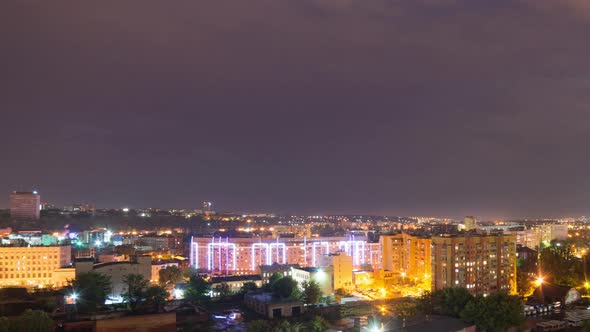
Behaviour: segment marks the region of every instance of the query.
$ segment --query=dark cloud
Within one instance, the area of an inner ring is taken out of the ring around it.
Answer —
[[[37,187],[47,200],[62,204],[86,200],[102,206],[147,206],[192,207],[207,198],[226,210],[269,210],[279,212],[351,212],[461,216],[470,213],[487,217],[588,214],[587,145],[590,135],[587,130],[590,46],[585,42],[590,26],[586,1],[516,0],[481,1],[463,0],[264,0],[242,1],[218,0],[165,3],[148,1],[56,2],[3,2],[0,6],[1,59],[5,69],[0,79],[0,150],[3,154],[0,178],[0,191]]]

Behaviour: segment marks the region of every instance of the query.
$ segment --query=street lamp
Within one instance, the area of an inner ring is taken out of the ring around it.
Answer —
[[[544,278],[540,276],[535,280],[535,284],[538,286],[539,286],[544,282]]]

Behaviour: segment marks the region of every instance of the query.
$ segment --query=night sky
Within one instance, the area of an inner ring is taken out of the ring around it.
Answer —
[[[0,3],[0,198],[0,207],[7,207],[9,191],[39,189],[43,200],[62,206],[76,202],[93,203],[100,207],[198,208],[201,201],[210,199],[221,211],[295,213],[363,213],[403,215],[476,216],[487,218],[590,215],[590,0],[288,0],[88,1],[6,1]]]

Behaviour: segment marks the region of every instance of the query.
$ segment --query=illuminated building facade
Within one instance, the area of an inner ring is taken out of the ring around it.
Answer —
[[[250,274],[255,273],[260,265],[285,264],[298,264],[302,267],[312,267],[319,266],[321,257],[339,252],[343,252],[352,257],[353,267],[358,268],[365,264],[370,264],[375,268],[381,268],[381,251],[379,243],[369,243],[365,237],[348,236],[348,237],[302,238],[284,238],[270,239],[214,237],[206,238],[191,238],[190,261],[192,266],[210,271],[214,274]]]
[[[11,218],[16,219],[38,220],[40,217],[40,195],[36,191],[30,192],[15,192],[17,191],[11,193],[10,198],[10,208]]]
[[[434,290],[449,287],[463,287],[475,295],[484,295],[503,290],[511,292],[516,291],[516,235],[469,235],[467,236],[438,236],[432,238],[432,286]]]
[[[18,286],[30,288],[47,287],[58,287],[65,286],[63,274],[65,270],[60,268],[68,266],[71,262],[71,246],[33,246],[22,247],[8,246],[0,246],[0,287]]]
[[[468,216],[464,218],[464,226],[466,231],[469,231],[477,228],[477,219],[473,216]]]
[[[380,240],[382,245],[383,267],[384,270],[392,271],[394,274],[398,274],[404,278],[415,278],[419,279],[428,278],[431,274],[431,239],[422,237],[413,236],[406,233],[402,233],[394,235],[381,235]]]
[[[333,285],[333,289],[341,289],[350,290],[354,288],[352,277],[353,272],[353,264],[352,257],[343,253],[338,253],[322,256],[320,265],[330,267],[332,268]]]

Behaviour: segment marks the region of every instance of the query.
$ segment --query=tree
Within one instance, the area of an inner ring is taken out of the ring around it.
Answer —
[[[184,278],[189,279],[194,276],[196,276],[198,275],[197,271],[198,270],[193,267],[189,265],[182,270],[182,274]]]
[[[517,269],[517,294],[523,297],[527,297],[531,295],[533,293],[535,286],[534,281],[536,280],[532,277],[531,277],[529,273],[520,269]]]
[[[307,325],[307,330],[310,332],[322,332],[328,329],[329,326],[325,319],[324,319],[320,316],[315,316],[313,320],[310,321]]]
[[[49,316],[46,312],[38,310],[32,310],[28,309],[11,324],[11,329],[14,331],[41,332],[53,332],[55,329],[55,325],[53,320]]]
[[[240,289],[240,292],[241,294],[245,294],[251,291],[256,291],[258,288],[255,282],[251,282],[251,281],[249,282],[245,282]]]
[[[251,322],[249,322],[247,328],[247,332],[252,332],[269,331],[270,329],[270,325],[268,321],[266,320],[255,320]]]
[[[149,285],[148,279],[147,281],[142,274],[129,274],[123,277],[123,282],[126,288],[125,292],[123,292],[122,296],[125,301],[132,312],[136,312],[141,303],[146,300],[146,290]]]
[[[185,299],[195,302],[199,302],[203,300],[208,299],[211,290],[211,286],[206,280],[199,276],[194,276],[189,279],[188,286],[186,290],[184,295]]]
[[[426,291],[421,294],[421,295],[417,300],[416,307],[417,311],[425,315],[427,320],[429,319],[429,316],[433,314],[435,309],[434,306],[434,301],[432,293],[430,291]]]
[[[110,278],[103,274],[97,272],[91,271],[92,272],[82,273],[77,276],[75,280],[71,281],[73,290],[78,296],[78,299],[76,305],[78,311],[89,313],[94,312],[105,303],[106,300],[111,291],[111,282]]]
[[[559,243],[552,243],[549,247],[542,249],[540,256],[540,267],[542,275],[554,284],[570,286],[571,287],[578,287],[583,281],[583,274],[584,270],[582,260],[576,257],[572,251],[570,246],[562,245]]]
[[[406,319],[415,316],[418,312],[416,303],[412,301],[408,300],[403,300],[395,304],[394,311],[397,316],[402,319],[402,327],[405,328],[406,326]]]
[[[270,277],[267,284],[265,284],[263,288],[264,288],[265,291],[272,291],[272,288],[275,283],[279,280],[283,278],[283,275],[280,273],[274,272]]]
[[[465,305],[473,299],[473,296],[464,288],[452,287],[448,287],[436,291],[432,293],[435,312],[445,315],[451,315],[449,316],[459,317]]]
[[[228,296],[231,295],[231,290],[228,284],[226,283],[222,283],[218,285],[216,285],[215,290],[219,295],[220,298],[223,298]]]
[[[510,327],[519,326],[524,322],[523,310],[523,306],[518,297],[509,295],[504,292],[497,292],[486,297],[478,296],[471,300],[465,307],[460,316],[468,322],[475,324],[479,330],[490,332],[499,332],[507,330]]]
[[[312,280],[310,281],[304,281],[302,284],[302,297],[303,301],[307,304],[317,304],[320,300],[322,296],[322,291],[318,283]]]
[[[121,246],[116,246],[114,249],[117,254],[122,255],[123,255],[126,260],[129,256],[130,256],[134,255],[136,251],[133,245],[119,245]]]
[[[170,293],[162,286],[154,285],[147,288],[146,293],[146,299],[147,301],[155,312],[159,312],[163,306],[170,295]]]
[[[272,286],[272,291],[273,295],[282,299],[290,298],[296,296],[298,291],[298,284],[292,277],[288,276],[280,279],[275,282]]]
[[[174,284],[178,282],[182,277],[183,272],[176,266],[169,266],[159,271],[159,283],[163,285],[168,284]]]

